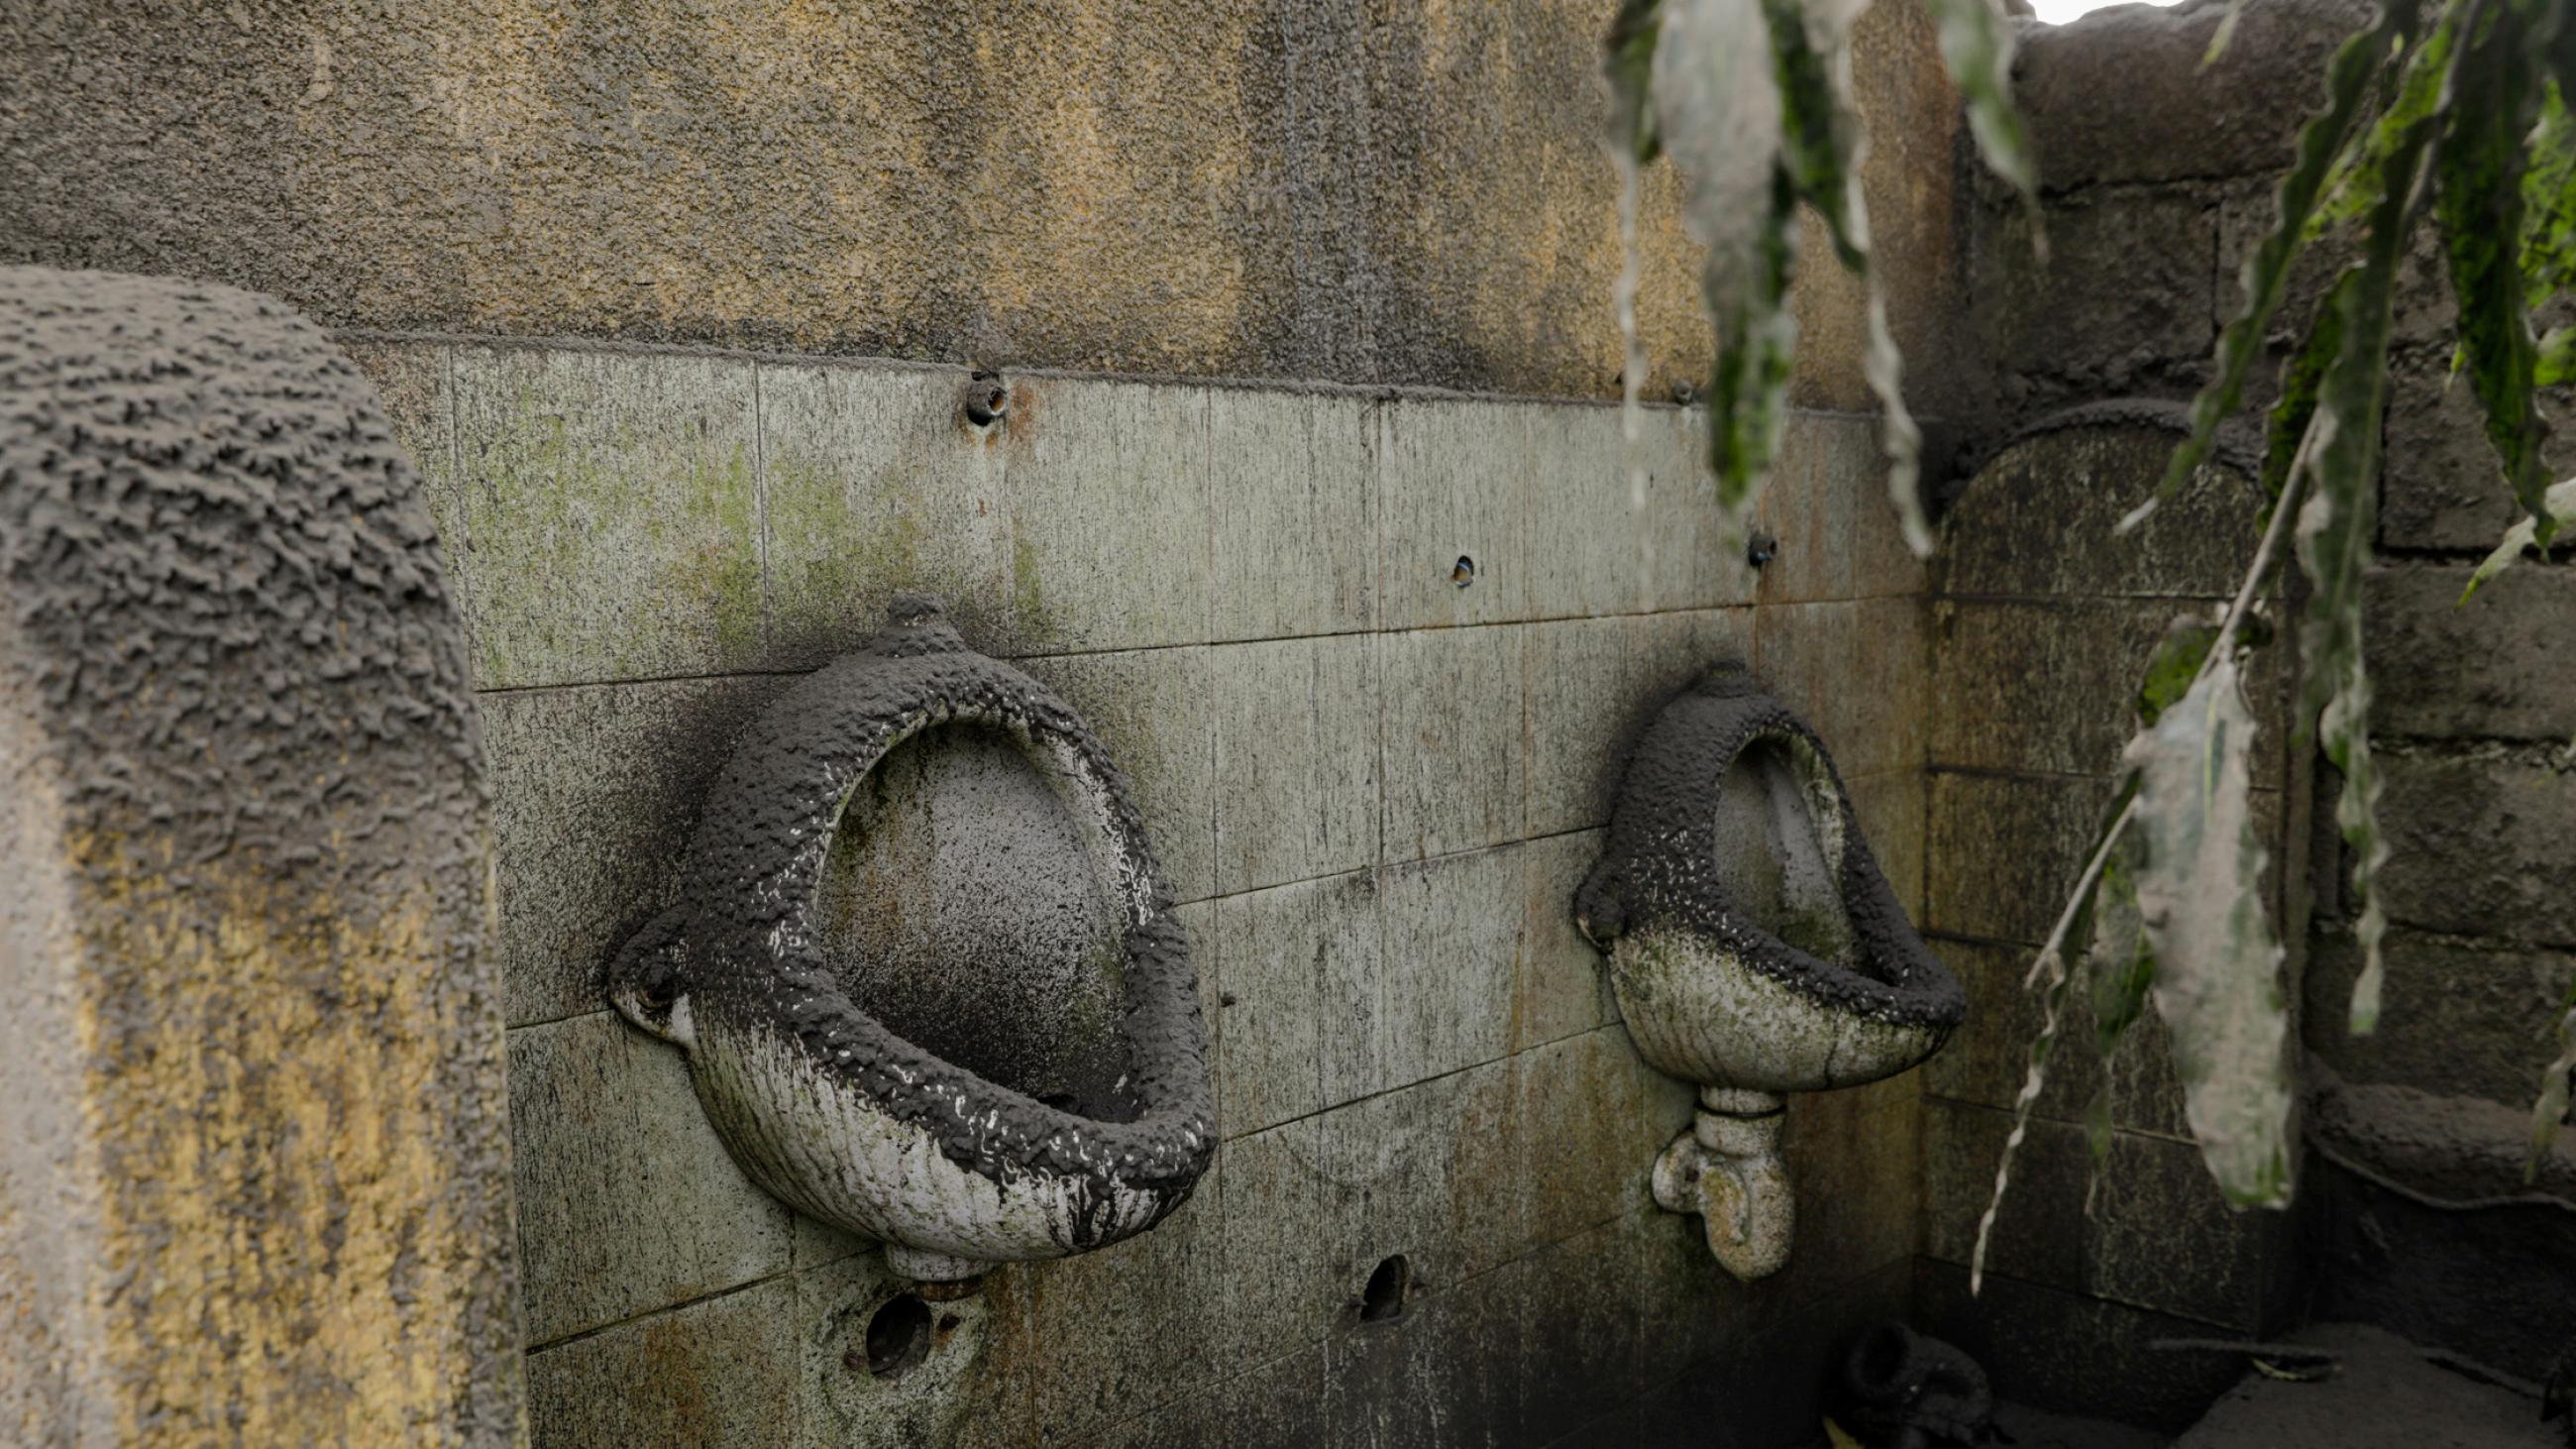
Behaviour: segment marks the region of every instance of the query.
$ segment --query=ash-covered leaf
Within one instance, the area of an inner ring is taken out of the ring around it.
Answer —
[[[2535,382],[2540,387],[2563,386],[2576,381],[2576,328],[2560,327],[2553,330],[2541,340],[2536,361]]]
[[[2542,450],[2550,430],[2536,403],[2537,346],[2528,310],[2524,268],[2526,146],[2540,117],[2546,80],[2520,26],[2490,22],[2463,50],[2446,95],[2449,111],[2435,158],[2435,210],[2458,311],[2460,340],[2474,394],[2481,404],[2488,436],[2511,490],[2534,521],[2538,540],[2546,544],[2555,526],[2542,501],[2549,482]]]
[[[2360,908],[2355,934],[2363,959],[2348,1017],[2353,1031],[2368,1032],[2376,1021],[2385,921],[2374,886],[2388,850],[2376,816],[2380,785],[2368,738],[2369,689],[2363,653],[2363,595],[2366,570],[2374,556],[2380,451],[2394,288],[2400,259],[2419,212],[2427,157],[2442,116],[2438,109],[2407,128],[2388,154],[2389,186],[2370,212],[2363,258],[2334,287],[2338,349],[2317,383],[2315,405],[2299,455],[2311,488],[2297,518],[2296,551],[2311,588],[2302,634],[2303,695],[2300,719],[2318,718],[2320,743],[2345,776],[2336,815],[2354,859],[2353,891]]]
[[[1783,162],[1797,196],[1826,220],[1841,263],[1864,281],[1867,334],[1863,376],[1880,402],[1882,445],[1890,463],[1888,490],[1905,542],[1918,557],[1929,557],[1933,540],[1919,494],[1920,432],[1901,394],[1902,361],[1887,324],[1883,289],[1872,267],[1869,219],[1859,174],[1866,147],[1851,95],[1850,29],[1863,7],[1854,0],[1763,0],[1775,52],[1775,69],[1784,107]]]
[[[1609,86],[1611,109],[1611,145],[1630,162],[1639,166],[1651,162],[1662,153],[1651,94],[1653,60],[1659,28],[1661,0],[1622,0],[1605,42],[1604,74]]]
[[[2383,942],[2387,922],[2377,889],[2377,877],[2391,852],[2377,818],[2382,786],[2366,725],[2372,690],[2358,654],[2350,660],[2346,679],[2323,711],[2320,734],[2328,755],[2343,779],[2336,809],[2337,824],[2354,861],[2351,884],[2361,907],[2354,924],[2354,938],[2364,960],[2348,1006],[2347,1030],[2356,1037],[2375,1031],[2384,980]]]
[[[2010,79],[2015,42],[2011,24],[1997,0],[1930,0],[1940,47],[1949,72],[1966,105],[1970,129],[1989,168],[2018,191],[2034,210],[2038,180],[2036,162],[2023,121],[2011,98]]]
[[[2390,93],[2371,125],[2350,137],[2326,185],[2324,197],[2310,215],[2309,237],[2362,219],[2386,192],[2387,161],[2408,131],[2435,111],[2450,73],[2452,51],[2469,8],[2468,0],[2443,0],[2432,27],[2399,64]]]
[[[2070,983],[2069,958],[2084,958],[2093,939],[2096,892],[2112,853],[2119,848],[2130,819],[2137,781],[2134,774],[2125,777],[2099,832],[2071,897],[2025,978],[2024,989],[2042,991],[2043,1026],[2032,1044],[2023,1083],[2015,1099],[2013,1123],[1999,1157],[1990,1202],[1981,1218],[1971,1257],[1971,1294],[1979,1292],[1987,1249],[2009,1185],[2012,1160],[2025,1140],[2031,1111],[2045,1087],[2048,1061],[2059,1038],[2064,1004]]]
[[[2362,271],[2355,267],[2339,274],[2320,302],[2302,346],[2283,366],[2280,395],[2267,415],[2265,457],[2260,480],[2270,498],[2277,500],[2283,493],[2314,418],[2324,378],[2343,348],[2343,321],[2350,302],[2346,291],[2357,284]]]
[[[2522,180],[2522,203],[2525,216],[2519,266],[2525,281],[2525,307],[2536,314],[2556,297],[2576,290],[2576,120],[2572,120],[2560,81],[2549,85],[2540,120],[2530,136],[2526,150],[2528,165]],[[2542,386],[2567,379],[2542,377]],[[2576,33],[2576,27],[2562,17],[2560,23]]]
[[[2465,605],[2483,584],[2519,559],[2524,551],[2536,546],[2537,534],[2533,521],[2525,517],[2509,528],[2497,546],[2473,571],[2459,602]],[[2553,518],[2562,524],[2576,524],[2576,477],[2552,485],[2544,496],[2544,506]]]
[[[2286,1014],[2278,977],[2282,953],[2266,914],[2259,884],[2266,856],[2252,828],[2250,754],[2255,726],[2243,700],[2235,661],[2219,657],[2183,699],[2129,745],[2123,760],[2140,774],[2135,818],[2140,850],[2137,897],[2146,941],[2157,963],[2151,995],[2170,1032],[2192,1132],[2225,1197],[2238,1206],[2280,1206],[2292,1192],[2288,1126],[2293,1097],[2285,1052]]]
[[[2144,1013],[2156,962],[2146,940],[2137,886],[2143,858],[2140,836],[2125,832],[2110,843],[2099,886],[2085,913],[2092,945],[2085,953],[2098,1054],[2106,1069],[2104,1081],[2086,1112],[2087,1135],[2097,1165],[2108,1159],[2114,1063],[2127,1032]],[[2217,622],[2187,613],[2172,619],[2140,683],[2135,703],[2140,729],[2151,728],[2190,692],[2222,630]],[[2112,818],[2125,808],[2138,787],[2135,772],[2126,776]]]
[[[1795,191],[1783,163],[1783,100],[1775,75],[1770,28],[1757,0],[1664,0],[1650,66],[1655,133],[1686,179],[1684,220],[1705,249],[1703,287],[1717,354],[1709,399],[1711,460],[1722,508],[1735,515],[1767,474],[1775,453],[1796,332],[1786,301],[1796,242]]]
[[[2106,1161],[2111,1143],[2112,1107],[2116,1060],[2129,1030],[2145,1013],[2156,970],[2155,958],[2147,943],[2138,892],[2142,854],[2138,836],[2123,835],[2106,866],[2094,904],[2095,938],[2088,960],[2097,1051],[2104,1068],[2103,1081],[2086,1113],[2087,1138],[2097,1165]]]
[[[2150,727],[2186,694],[2199,675],[2221,631],[2219,624],[2203,617],[2186,614],[2172,619],[2140,683],[2136,703],[2140,727]]]
[[[2526,1182],[2536,1180],[2539,1165],[2552,1147],[2568,1109],[2571,1072],[2576,1072],[2576,981],[2572,981],[2561,1007],[2556,1033],[2560,1054],[2544,1069],[2533,1113],[2530,1155],[2526,1164]]]
[[[2121,521],[2122,532],[2136,527],[2160,502],[2174,494],[2206,457],[2220,423],[2239,407],[2245,376],[2261,350],[2266,331],[2286,292],[2291,265],[2308,239],[2308,225],[2330,171],[2357,127],[2372,80],[2386,64],[2392,48],[2412,38],[2418,18],[2418,0],[2389,0],[2374,23],[2341,46],[2329,66],[2326,84],[2326,105],[2301,128],[2293,165],[2278,187],[2274,225],[2243,264],[2242,275],[2245,297],[2243,309],[2223,332],[2217,346],[2214,375],[2192,403],[2189,435],[2176,449],[2156,493]]]

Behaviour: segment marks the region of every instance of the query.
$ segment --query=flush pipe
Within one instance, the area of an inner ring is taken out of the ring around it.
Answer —
[[[1780,1145],[1786,1099],[1777,1093],[1703,1086],[1693,1129],[1678,1136],[1656,1160],[1652,1176],[1653,1199],[1668,1212],[1702,1215],[1707,1245],[1720,1264],[1738,1279],[1750,1282],[1778,1272],[1789,1258],[1794,1232],[1795,1203]]]

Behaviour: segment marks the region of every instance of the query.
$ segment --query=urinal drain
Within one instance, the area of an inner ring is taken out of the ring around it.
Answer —
[[[907,1293],[893,1298],[876,1311],[865,1329],[861,1358],[866,1371],[878,1379],[895,1379],[917,1366],[927,1357],[934,1337],[930,1309],[920,1297]]]

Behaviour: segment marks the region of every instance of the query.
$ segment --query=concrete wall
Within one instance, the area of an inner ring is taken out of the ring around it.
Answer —
[[[1911,1078],[1792,1105],[1801,1247],[1787,1273],[1749,1289],[1723,1277],[1689,1220],[1650,1207],[1647,1166],[1691,1117],[1691,1090],[1640,1065],[1567,908],[1599,845],[1622,734],[1710,659],[1743,656],[1823,729],[1903,899],[1921,901],[1925,654],[1921,573],[1892,533],[1868,419],[1807,412],[1792,424],[1776,561],[1759,574],[1717,546],[1690,413],[1649,414],[1645,508],[1630,510],[1615,408],[1023,375],[994,437],[956,425],[962,371],[671,351],[356,341],[428,483],[464,606],[493,772],[532,1408],[538,1443],[1545,1443],[1570,1435],[1721,1431],[1756,1446],[1807,1434],[1831,1341],[1907,1303],[1916,1226],[1918,1090]],[[1223,1147],[1194,1200],[1154,1233],[1089,1257],[993,1273],[926,1366],[888,1383],[844,1363],[891,1284],[872,1252],[795,1216],[745,1183],[701,1118],[679,1057],[603,1009],[591,974],[626,930],[669,897],[678,849],[733,727],[799,671],[866,637],[898,587],[945,593],[977,647],[1015,658],[1081,708],[1130,772],[1193,935],[1213,1032]],[[1403,1322],[1359,1324],[1354,1304],[1378,1262],[1400,1252],[1429,1286]]]
[[[2388,782],[2381,813],[2394,849],[2382,888],[2389,917],[2385,1010],[2376,1036],[2352,1039],[2343,1028],[2356,963],[2345,886],[2351,862],[2332,826],[2333,770],[2313,754],[2290,762],[2314,780],[2313,908],[2299,1014],[2312,1107],[2301,1213],[2307,1312],[2369,1319],[2538,1379],[2564,1337],[2564,1306],[2576,1284],[2566,1161],[2543,1175],[2544,1201],[2461,1212],[2457,1204],[2520,1194],[2520,1136],[2560,1000],[2576,970],[2576,926],[2551,892],[2576,865],[2565,824],[2576,812],[2562,751],[2576,723],[2564,652],[2576,597],[2565,569],[2528,564],[2465,608],[2454,608],[2467,574],[2514,518],[2465,384],[2448,384],[2452,303],[2430,236],[2419,239],[2401,281],[2376,566],[2369,582],[2367,643],[2378,691],[2371,720]],[[2206,376],[2217,331],[2240,305],[2239,266],[2273,217],[2272,190],[2298,116],[2284,98],[2316,96],[2325,55],[2366,16],[2342,0],[2254,5],[2224,61],[2204,69],[2199,61],[2222,6],[2127,9],[2028,35],[2017,79],[2040,150],[2054,260],[2032,283],[2023,223],[1990,191],[1978,199],[1969,264],[1997,374],[1985,445],[2053,406],[2121,394],[2186,399]],[[2350,246],[2338,242],[2302,264],[2250,394],[2268,403],[2281,356]],[[2576,466],[2575,413],[2563,396],[2543,400],[2561,430],[2549,449],[2558,474]],[[2198,1263],[2231,1240],[2215,1220],[2169,1247],[2167,1264]],[[2063,1253],[2084,1234],[2072,1215],[2030,1227],[2034,1251]],[[1933,859],[1944,858],[1943,777],[1935,771]],[[1939,701],[1953,703],[1951,635],[1944,633]],[[1935,1173],[1931,1242],[1943,1242],[1946,1209]],[[2090,490],[2098,481],[2073,473],[2032,487]],[[1948,903],[1937,871],[1930,910],[1941,921]],[[2250,557],[2253,533],[2238,529],[2230,546]],[[1944,1115],[1936,1104],[1931,1129],[1937,1162]]]
[[[1621,364],[1610,294],[1620,261],[1596,59],[1613,0],[1222,0],[1102,0],[1068,7],[677,3],[568,8],[522,0],[438,0],[389,12],[368,0],[171,5],[34,0],[0,37],[0,260],[202,276],[273,292],[327,325],[692,341],[931,360],[1208,376],[1310,377],[1570,396],[1614,396]],[[1918,363],[1918,412],[1946,412],[1955,297],[1950,176],[1955,117],[1927,18],[1912,4],[1877,7],[1859,29],[1856,83],[1877,135],[1866,176],[1897,336]],[[1670,168],[1659,168],[1649,198],[1643,323],[1656,365],[1651,396],[1706,377],[1708,346]],[[1811,228],[1801,395],[1818,406],[1861,407],[1861,299]]]

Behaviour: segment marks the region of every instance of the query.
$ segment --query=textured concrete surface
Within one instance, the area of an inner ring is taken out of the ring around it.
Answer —
[[[397,27],[359,3],[160,12],[78,2],[42,5],[0,47],[6,166],[0,178],[0,259],[186,273],[265,288],[332,325],[696,341],[928,359],[1178,374],[1325,378],[1586,397],[1615,396],[1621,357],[1609,301],[1620,258],[1596,58],[1609,0],[1463,7],[1233,0],[1214,6],[1128,0],[1065,14],[654,6],[569,18],[533,4],[459,2],[410,9]],[[1936,405],[1953,305],[1949,193],[1956,125],[1927,17],[1911,4],[1876,10],[1858,28],[1855,88],[1876,131],[1864,176],[1894,324]],[[1647,187],[1645,322],[1656,397],[1707,372],[1693,251],[1675,217],[1678,187],[1666,166]],[[1810,227],[1798,301],[1804,391],[1822,405],[1858,405],[1862,302]]]
[[[14,999],[0,1026],[0,1092],[12,1105],[0,1134],[0,1439],[54,1445],[296,1442],[509,1445],[522,1435],[523,1407],[486,787],[463,630],[422,487],[366,377],[316,328],[277,300],[215,285],[0,268],[0,794],[9,801],[0,841],[0,973]]]
[[[2230,7],[2212,0],[2188,0],[2172,7],[2114,6],[2067,25],[2025,27],[2014,71],[2015,92],[2032,133],[2045,185],[2056,190],[2105,183],[2178,182],[2269,172],[2288,165],[2299,118],[2323,99],[2323,64],[2338,43],[2369,20],[2369,10],[2351,0],[2292,0],[2248,9],[2228,48],[2214,64],[2207,61],[2211,38]]]
[[[1958,510],[1945,524],[1938,587],[1951,595],[2073,596],[2220,599],[2232,597],[2258,536],[2259,496],[2239,452],[2232,465],[2206,467],[2132,533],[2118,536],[2112,530],[2124,515],[2153,495],[2172,449],[2180,440],[2181,409],[2146,403],[2116,407],[2106,402],[2100,410],[2053,414],[2004,445],[1968,485]]]
[[[2379,542],[2389,552],[2490,549],[2520,515],[2484,430],[2482,410],[2465,378],[2454,384],[2450,327],[2446,324],[2422,346],[2393,353]],[[2542,414],[2555,430],[2544,449],[2556,477],[2565,477],[2576,457],[2576,406],[2558,389],[2542,389],[2539,396]],[[2438,282],[2447,301],[2447,277]]]
[[[1523,697],[1522,627],[1387,632],[1377,638],[1382,766],[1381,850],[1392,859],[1429,857],[1517,839],[1523,835],[1526,803],[1523,712],[1510,706]]]
[[[2340,1027],[2359,968],[2359,950],[2348,938],[2317,941],[2305,983],[2311,1023],[2306,1045],[2348,1079],[2474,1095],[2499,1104],[2522,1104],[2535,1088],[2538,1066],[2556,1055],[2555,1024],[2571,983],[2576,983],[2576,951],[2513,947],[2490,939],[2458,940],[2398,928],[2383,941],[2383,1015],[2388,1027],[2367,1036],[2353,1037]]]
[[[2576,944],[2576,907],[2554,885],[2576,869],[2576,837],[2564,827],[2576,814],[2576,779],[2540,759],[2414,754],[2389,759],[2382,817],[2390,836],[2391,860],[2382,877],[2387,911],[2394,922],[2463,935],[2559,945]]]
[[[530,1345],[540,1346],[662,1306],[684,1302],[773,1275],[788,1267],[791,1213],[743,1177],[700,1109],[680,1053],[633,1032],[611,1013],[593,1013],[511,1033],[512,1137],[516,1151],[518,1222],[525,1272],[526,1331]]]
[[[2525,563],[2490,580],[2465,605],[2458,602],[2473,570],[2461,567],[2383,567],[2372,571],[2365,584],[2365,618],[2374,669],[2402,684],[2374,700],[2374,726],[2391,734],[2415,738],[2470,738],[2565,743],[2576,730],[2576,641],[2569,640],[2566,622],[2576,618],[2576,572]]]
[[[1221,893],[1331,874],[1375,861],[1378,850],[1379,785],[1377,639],[1362,636],[1267,641],[1218,650],[1215,659],[1215,778],[1223,782],[1215,813],[1216,889]]]

